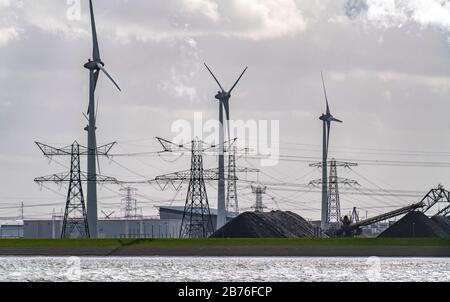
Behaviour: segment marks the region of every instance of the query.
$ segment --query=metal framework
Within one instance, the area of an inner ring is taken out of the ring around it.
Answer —
[[[180,238],[208,238],[214,231],[209,205],[203,173],[202,142],[194,140],[192,143],[191,171],[189,185],[180,232]]]
[[[443,185],[439,185],[438,188],[430,190],[426,196],[421,200],[422,205],[423,203],[423,208],[420,210],[424,213],[426,213],[437,204],[440,203],[445,203],[449,205],[450,207],[450,195],[449,197],[450,192],[444,189]],[[443,214],[444,212],[445,214],[445,208],[444,210]]]
[[[236,158],[237,150],[236,146],[233,146],[229,153],[228,162],[228,177],[227,188],[226,207],[227,217],[231,217],[239,215],[239,207],[237,191],[237,183],[238,177],[237,179],[236,164]]]
[[[61,148],[57,148],[36,142],[37,145],[46,157],[51,158],[57,156],[70,156],[71,160],[71,165],[70,172],[55,174],[49,176],[39,177],[33,181],[41,185],[44,183],[53,183],[58,184],[67,183],[69,184],[66,202],[61,238],[90,238],[92,234],[88,219],[85,200],[82,185],[82,183],[89,183],[90,179],[87,173],[81,171],[80,163],[81,161],[81,156],[88,156],[88,149],[75,141],[71,146]],[[118,183],[117,179],[108,176],[96,175],[96,182],[107,183]],[[116,143],[101,146],[97,151],[97,156],[101,155],[108,156],[108,153]]]
[[[69,185],[65,211],[61,236],[62,239],[69,238],[90,238],[89,228],[81,179],[80,156],[80,150],[78,142],[73,143],[71,153],[71,167]]]
[[[341,211],[340,202],[339,185],[348,186],[359,186],[359,183],[357,181],[345,178],[338,177],[338,167],[345,168],[358,166],[354,163],[337,161],[333,159],[326,164],[330,167],[330,174],[328,178],[328,195],[327,193],[328,203],[326,221],[326,225],[335,224],[341,223]],[[310,186],[318,186],[323,185],[322,179],[318,179],[310,182]],[[321,168],[323,167],[323,163],[316,163],[309,166]]]
[[[266,194],[267,187],[259,184],[251,185],[252,191],[256,196],[256,198],[255,207],[254,205],[255,212],[264,212],[265,207],[262,201],[262,197],[265,193]]]
[[[119,191],[124,192],[124,196],[122,200],[124,204],[123,208],[124,212],[124,218],[129,219],[136,219],[138,215],[137,214],[137,209],[138,211],[137,204],[137,200],[134,196],[136,195],[137,191],[137,189],[132,187],[124,187]]]
[[[209,145],[202,141],[196,139],[186,144],[176,144],[165,139],[157,137],[157,139],[163,148],[162,153],[181,153],[189,151],[191,154],[191,169],[159,176],[154,180],[161,190],[165,190],[170,186],[178,192],[185,181],[189,180],[189,188],[187,193],[182,225],[180,232],[180,238],[205,238],[212,234],[215,229],[210,230],[209,225],[209,221],[204,218],[205,209],[210,213],[209,203],[205,185],[205,181],[217,181],[221,179],[220,169],[204,169],[203,164],[203,155],[207,152],[215,153],[220,150],[220,146],[213,145]],[[237,173],[259,172],[258,169],[234,167],[234,176],[225,175],[224,179],[230,181],[238,181]],[[237,140],[235,139],[224,144],[230,146]],[[200,223],[204,224],[200,231]]]
[[[361,228],[361,227],[370,225],[393,218],[399,216],[406,214],[410,212],[418,210],[422,212],[422,213],[426,213],[437,204],[442,202],[446,203],[450,203],[449,197],[450,192],[446,190],[440,185],[438,188],[430,190],[423,198],[420,202],[374,217],[364,220],[355,222],[343,227],[341,231],[345,234],[349,235]],[[450,211],[450,204],[435,215],[442,215],[446,216]]]
[[[340,223],[341,219],[341,211],[340,202],[339,187],[336,162],[337,161],[333,160],[330,166],[329,186],[328,203],[328,213],[327,217],[328,223]]]
[[[450,205],[446,207],[439,211],[436,215],[437,216],[448,216],[450,213]]]

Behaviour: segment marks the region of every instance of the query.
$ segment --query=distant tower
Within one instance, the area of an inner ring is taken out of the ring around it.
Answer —
[[[234,145],[229,153],[228,170],[228,181],[227,194],[226,207],[227,217],[239,215],[239,208],[237,192],[237,185],[236,162],[236,157],[237,149]]]
[[[309,165],[312,167],[318,167],[323,169],[324,165],[330,168],[330,173],[328,178],[327,176],[327,198],[328,202],[326,206],[327,212],[324,220],[322,220],[327,226],[326,230],[330,227],[329,223],[335,224],[341,222],[341,210],[340,205],[339,186],[348,186],[355,187],[359,186],[359,183],[351,179],[343,178],[338,177],[337,168],[345,168],[354,167],[358,165],[355,163],[337,161],[333,159],[324,164],[322,163],[314,163]],[[310,185],[314,187],[321,186],[323,187],[323,180],[321,179],[310,181]]]
[[[330,163],[329,189],[328,202],[328,208],[327,223],[340,223],[341,219],[340,197],[339,196],[339,180],[337,170],[337,163],[335,159],[332,159]]]
[[[180,238],[207,238],[214,232],[204,178],[203,159],[202,155],[203,149],[203,143],[195,139],[192,143],[191,169],[189,185],[182,222],[180,233]]]
[[[267,187],[263,186],[258,184],[259,185],[252,185],[252,190],[253,192],[256,196],[256,202],[254,208],[256,213],[257,212],[264,212],[265,206],[263,205],[262,198],[262,194],[263,196],[266,192]]]
[[[136,195],[137,191],[137,189],[132,187],[126,187],[122,189],[119,191],[124,192],[124,196],[122,200],[124,204],[124,218],[129,219],[136,219],[137,217],[137,200],[134,196]]]
[[[89,230],[82,185],[80,163],[80,145],[75,141],[72,145],[70,179],[63,224],[61,236],[62,239],[69,238],[90,238],[90,234]]]
[[[20,220],[24,220],[24,202],[21,202],[20,209]]]
[[[354,207],[352,212],[351,217],[352,218],[351,221],[355,223],[355,222],[359,222],[360,218],[359,220],[359,212],[358,212],[356,207]],[[367,217],[366,218],[367,220]]]

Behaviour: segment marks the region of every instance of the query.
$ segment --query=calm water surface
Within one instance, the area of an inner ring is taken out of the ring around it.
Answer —
[[[421,282],[428,281],[450,281],[450,258],[185,258],[181,257],[173,258],[162,257],[122,258],[85,258],[39,257],[30,258],[18,257],[0,257],[0,281],[151,281],[163,282],[184,281],[269,281],[277,282],[292,281],[413,281]]]

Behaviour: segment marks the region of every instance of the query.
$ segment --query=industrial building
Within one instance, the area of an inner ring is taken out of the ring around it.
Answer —
[[[165,207],[159,207],[160,219],[165,220],[176,220],[181,222],[183,218],[185,208],[181,206],[167,206]],[[210,208],[210,212],[212,223],[214,230],[218,229],[217,228],[217,221],[218,213],[217,209]],[[228,213],[226,220],[227,222],[233,219],[236,215],[233,213]],[[207,220],[210,217],[206,217]]]
[[[159,218],[141,218],[133,219],[115,218],[99,220],[98,227],[98,234],[99,238],[107,239],[126,238],[179,238],[182,219],[184,211],[184,207],[180,206],[169,206],[165,207],[158,207],[159,211]],[[3,238],[51,239],[59,239],[61,235],[63,220],[60,216],[53,219],[46,219],[24,220],[23,223],[10,223],[1,227]],[[211,219],[215,228],[217,221],[217,209],[211,209]],[[232,219],[229,216],[227,220]]]
[[[23,229],[24,231],[23,225],[23,221],[19,221],[2,222],[0,225],[0,238],[3,239],[8,239],[23,238]]]
[[[157,219],[109,219],[105,220],[99,220],[98,229],[99,238],[105,239],[126,238],[178,238],[181,224],[181,220]],[[63,221],[54,219],[55,220],[24,220],[23,237],[29,239],[58,239],[61,237],[61,233]]]

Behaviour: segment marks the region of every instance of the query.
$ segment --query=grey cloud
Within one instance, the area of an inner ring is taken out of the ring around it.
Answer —
[[[345,13],[349,18],[353,19],[357,17],[362,13],[366,11],[367,11],[368,7],[367,0],[348,0],[345,4],[344,8],[345,12]]]
[[[250,69],[233,95],[232,114],[235,119],[281,119],[281,142],[320,145],[321,125],[318,117],[325,107],[320,80],[320,70],[324,70],[333,112],[346,122],[333,129],[332,145],[333,151],[339,146],[372,148],[450,150],[450,142],[442,139],[442,134],[450,131],[447,114],[450,109],[448,40],[434,26],[420,27],[409,23],[400,28],[392,27],[367,26],[367,10],[356,1],[333,0],[317,1],[245,1],[253,5],[258,2],[279,4],[282,12],[296,5],[300,15],[296,30],[278,26],[273,18],[266,18],[264,6],[253,8],[254,14],[248,20],[249,11],[238,7],[239,1],[198,1],[191,9],[180,1],[116,0],[95,0],[102,56],[108,68],[125,91],[119,95],[103,76],[99,82],[98,95],[100,99],[99,142],[120,141],[117,152],[156,150],[158,146],[153,141],[154,136],[173,137],[170,128],[173,121],[181,118],[191,119],[194,111],[203,112],[208,119],[217,116],[216,86],[201,64],[208,62],[228,87],[246,64]],[[20,19],[11,18],[7,26],[19,29],[19,36],[0,48],[0,131],[2,142],[0,149],[0,204],[4,199],[31,202],[61,200],[61,208],[65,199],[45,190],[41,192],[32,182],[34,177],[64,170],[56,164],[50,166],[33,145],[34,140],[66,145],[76,139],[85,143],[85,121],[82,115],[87,105],[87,74],[82,65],[91,56],[91,42],[89,38],[89,28],[85,3],[81,21],[70,21],[65,18],[66,8],[65,1],[25,0],[22,11],[12,7],[10,12],[18,15]],[[450,177],[448,169],[414,170],[380,167],[360,167],[369,178],[381,179],[391,187],[405,189],[425,189],[440,182],[447,184]],[[140,158],[120,159],[122,164],[149,177],[187,168],[189,160],[170,164],[159,158]],[[309,172],[310,168],[300,163],[281,163],[267,172],[281,178],[294,179]],[[110,162],[104,160],[102,173],[125,179],[141,179]],[[148,187],[142,187],[140,193],[162,200],[172,199],[174,192],[162,193]],[[304,153],[285,143],[282,153]],[[344,17],[345,22],[329,23],[330,18]],[[209,157],[204,164],[211,168],[217,162]],[[242,207],[250,207],[251,200],[242,199]],[[352,206],[351,201],[342,197],[343,206]],[[197,8],[202,6],[211,7],[208,14]],[[111,192],[106,189],[100,192],[101,196],[110,196]],[[318,196],[307,196],[306,201],[311,202]],[[146,213],[152,214],[155,210],[148,206]],[[306,212],[305,216],[315,217],[315,213]],[[319,152],[309,152],[309,156],[318,156]],[[211,200],[214,207],[214,194],[211,188]],[[365,157],[357,153],[348,157]],[[211,3],[217,5],[217,16]],[[50,213],[52,209],[44,209],[42,213]],[[355,16],[350,22],[347,15]]]

